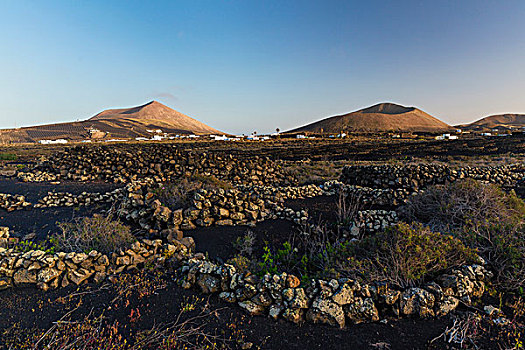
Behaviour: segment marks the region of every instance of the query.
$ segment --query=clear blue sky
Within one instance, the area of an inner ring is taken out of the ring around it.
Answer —
[[[199,0],[177,1],[52,1],[0,0],[0,127],[15,127],[88,118],[103,109],[139,105],[154,99],[221,130],[238,133],[256,130],[260,133],[273,131],[277,126],[283,130],[326,117],[351,111],[382,101],[389,101],[420,108],[450,124],[468,122],[490,114],[508,112],[525,112],[525,1],[443,0],[419,1],[246,1],[203,1]]]

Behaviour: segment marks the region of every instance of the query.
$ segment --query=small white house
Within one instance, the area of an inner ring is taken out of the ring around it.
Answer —
[[[108,139],[110,140],[106,140],[106,142],[125,142],[128,140],[124,139]]]
[[[459,138],[455,135],[447,134],[443,134],[439,136],[436,136],[435,140],[455,140]]]
[[[481,132],[481,136],[492,136],[492,133],[486,132],[482,133]]]
[[[306,135],[299,134],[295,136],[297,137],[295,138],[300,139],[306,139],[307,138]]]
[[[39,140],[38,142],[41,144],[47,145],[50,144],[67,144],[68,142],[67,140],[63,139],[59,139],[55,140]]]

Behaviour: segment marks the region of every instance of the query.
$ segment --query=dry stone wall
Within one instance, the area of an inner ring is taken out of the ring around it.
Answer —
[[[441,184],[458,180],[458,179],[469,178],[498,184],[504,187],[515,187],[517,183],[525,177],[525,167],[521,164],[497,166],[475,167],[452,167],[444,165],[432,164],[421,164],[404,166],[390,165],[344,166],[340,180],[347,184],[374,188],[398,190],[396,189],[403,189],[411,193],[419,191],[430,185]]]
[[[124,191],[121,187],[112,191],[104,193],[93,193],[83,192],[77,195],[66,192],[50,192],[36,204],[35,203],[34,208],[60,207],[65,206],[87,206],[99,203],[112,203],[121,199]]]
[[[0,290],[13,287],[35,286],[43,290],[53,289],[70,285],[79,285],[89,282],[100,283],[109,276],[136,269],[147,263],[162,265],[168,259],[182,260],[189,254],[191,247],[184,245],[185,241],[175,241],[171,243],[164,243],[160,240],[143,240],[134,242],[129,249],[116,252],[108,255],[100,253],[94,250],[88,253],[68,252],[62,252],[52,253],[39,250],[33,250],[25,252],[18,252],[12,248],[0,247]]]
[[[164,182],[193,175],[214,176],[219,179],[235,184],[290,184],[295,181],[283,171],[281,162],[257,156],[249,158],[236,158],[230,155],[187,149],[180,145],[162,144],[137,146],[133,145],[91,146],[75,146],[56,154],[46,161],[42,162],[37,166],[36,170],[59,178],[80,181],[93,181],[98,180],[121,183],[128,183],[132,181],[149,177],[153,178],[158,182]]]
[[[261,277],[245,272],[237,272],[235,267],[227,264],[217,265],[209,262],[201,255],[185,261],[179,271],[179,282],[184,289],[195,288],[205,294],[218,293],[220,298],[231,303],[235,303],[252,315],[266,315],[275,319],[282,318],[295,323],[301,323],[305,321],[328,324],[334,326],[343,327],[348,324],[354,324],[377,321],[387,316],[411,316],[424,317],[445,315],[453,310],[462,302],[468,304],[483,294],[486,282],[493,275],[481,265],[462,266],[438,277],[435,281],[416,288],[397,289],[384,283],[363,284],[352,279],[312,280],[308,286],[302,286],[297,276],[284,273],[272,275],[268,274]]]
[[[190,230],[197,227],[245,225],[251,225],[268,218],[285,218],[301,223],[306,221],[308,215],[306,211],[297,212],[283,207],[281,197],[271,196],[271,194],[255,191],[248,192],[237,189],[200,189],[190,193],[190,199],[185,208],[171,209],[159,200],[156,190],[159,186],[151,178],[143,181],[135,181],[127,186],[125,195],[118,213],[125,220],[138,224],[145,230],[159,234],[165,238],[179,235],[178,230]]]
[[[24,196],[22,195],[14,195],[2,193],[0,193],[0,208],[5,210],[9,212],[17,210],[21,210],[27,208],[31,206],[31,203],[30,203],[26,201]]]
[[[135,242],[129,249],[108,255],[93,251],[86,253],[65,252],[51,253],[38,250],[22,252],[0,247],[0,290],[13,287],[35,286],[45,290],[92,282],[99,283],[111,276],[136,269],[148,263],[177,268],[177,281],[184,289],[194,288],[205,294],[217,293],[221,299],[238,305],[252,315],[266,315],[275,319],[281,318],[296,323],[307,321],[341,327],[346,325],[377,321],[388,316],[409,316],[424,317],[445,315],[455,309],[461,302],[469,304],[482,295],[485,289],[485,283],[493,276],[481,265],[463,266],[440,276],[434,281],[417,288],[398,289],[381,282],[365,284],[349,279],[313,280],[307,285],[302,285],[297,277],[287,273],[259,276],[246,272],[238,272],[233,265],[225,264],[219,265],[208,261],[202,253],[191,254],[191,248],[182,241],[177,241],[173,244],[164,243],[160,240],[145,240]],[[5,229],[0,229],[1,237],[9,237]]]

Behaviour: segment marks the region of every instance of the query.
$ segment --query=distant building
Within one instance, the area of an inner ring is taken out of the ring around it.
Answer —
[[[455,140],[459,138],[455,135],[447,134],[443,134],[439,136],[436,136],[435,140]]]
[[[63,139],[59,139],[55,140],[39,140],[38,142],[41,144],[47,145],[48,144],[67,144],[68,142],[67,140]]]

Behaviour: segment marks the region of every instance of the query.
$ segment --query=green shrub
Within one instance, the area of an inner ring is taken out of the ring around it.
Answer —
[[[514,192],[506,193],[494,184],[485,184],[472,180],[464,180],[442,186],[433,186],[423,193],[412,198],[402,210],[402,214],[406,219],[418,221],[430,226],[434,230],[443,230],[452,234],[461,240],[468,246],[478,251],[495,274],[494,283],[497,287],[507,290],[516,291],[522,290],[525,283],[525,205],[524,201],[516,196]]]
[[[460,240],[448,235],[434,232],[420,224],[409,225],[405,223],[400,223],[384,232],[364,239],[350,246],[347,260],[340,268],[341,270],[369,281],[374,280],[385,281],[403,288],[409,286],[417,285],[426,279],[444,270],[470,262],[475,261],[477,257],[474,251],[464,245]]]
[[[513,193],[507,194],[494,184],[485,184],[471,179],[467,179],[443,185],[430,186],[426,191],[411,198],[401,210],[401,214],[407,222],[417,221],[425,224],[437,231],[450,232],[461,229],[465,226],[474,227],[488,223],[503,223],[516,224],[521,221],[525,215],[525,203]]]
[[[467,226],[456,232],[457,236],[471,246],[476,248],[494,273],[493,283],[495,286],[508,291],[516,291],[524,295],[525,277],[525,227],[523,223],[518,224],[501,222],[502,223],[487,223],[483,225],[478,225],[474,227]]]
[[[92,217],[87,217],[68,223],[59,223],[58,225],[62,232],[53,236],[53,238],[57,251],[89,252],[95,250],[107,254],[122,249],[128,249],[134,241],[136,241],[135,237],[131,234],[128,226],[124,225],[110,214],[106,216],[96,215]]]
[[[0,153],[0,160],[9,161],[13,161],[17,160],[17,156],[16,154],[6,153]]]

